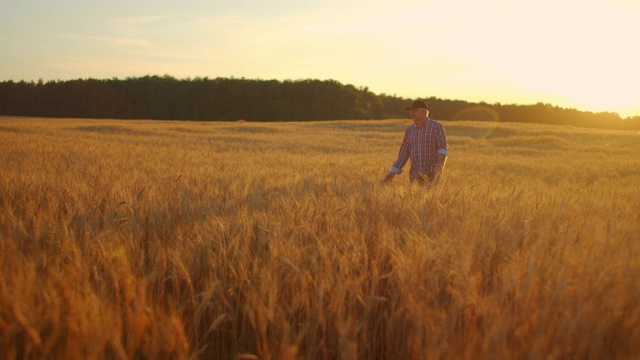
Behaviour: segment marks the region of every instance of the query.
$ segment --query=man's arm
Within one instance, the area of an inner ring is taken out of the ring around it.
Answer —
[[[439,152],[436,158],[436,162],[434,166],[434,172],[438,174],[440,174],[443,172],[447,158],[447,155]],[[444,149],[439,149],[442,150]]]
[[[438,144],[438,149],[436,157],[436,162],[434,166],[434,173],[440,174],[443,172],[448,155],[447,142],[446,137],[446,133],[443,125],[440,123],[440,127],[436,137]]]
[[[390,170],[386,175],[382,182],[388,182],[392,181],[396,174],[402,174],[402,169],[408,160],[410,151],[409,148],[408,136],[407,134],[408,130],[406,130],[403,139],[402,144],[401,144],[397,160],[395,161]]]

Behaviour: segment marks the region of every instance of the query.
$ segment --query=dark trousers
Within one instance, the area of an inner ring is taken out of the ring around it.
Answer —
[[[416,184],[425,185],[433,183],[435,179],[435,174],[431,172],[426,174],[421,177],[413,177],[409,179],[412,184]]]

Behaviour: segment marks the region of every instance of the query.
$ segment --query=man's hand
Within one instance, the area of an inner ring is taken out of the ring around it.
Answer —
[[[392,172],[388,172],[382,182],[384,183],[388,183],[392,181],[396,174]]]
[[[442,175],[447,158],[447,156],[443,154],[438,154],[437,157],[435,164],[433,168],[434,175]]]
[[[434,174],[437,175],[442,175],[443,171],[443,167],[442,164],[438,163],[436,163],[433,168]]]

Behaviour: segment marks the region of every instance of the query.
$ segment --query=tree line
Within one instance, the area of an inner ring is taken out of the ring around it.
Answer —
[[[414,100],[386,94],[374,94],[368,88],[342,84],[334,80],[259,80],[240,78],[210,78],[179,79],[169,76],[130,77],[125,79],[82,79],[63,81],[15,82],[11,80],[0,83],[0,114],[18,116],[96,118],[133,119],[199,120],[214,121],[243,120],[250,121],[293,121],[401,118],[408,116],[404,109]],[[432,96],[422,99],[427,102],[432,117],[441,120],[478,120],[572,125],[576,126],[615,129],[640,129],[640,116],[623,119],[617,113],[605,112],[595,113],[564,108],[542,103],[531,105],[474,103],[460,100],[447,100]]]

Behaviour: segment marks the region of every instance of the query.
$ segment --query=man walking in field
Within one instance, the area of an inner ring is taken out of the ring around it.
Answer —
[[[426,184],[431,183],[442,174],[448,154],[445,129],[441,123],[428,118],[429,112],[425,101],[414,101],[412,105],[405,110],[410,110],[411,118],[415,122],[406,129],[397,160],[393,164],[383,181],[388,182],[392,181],[396,175],[402,173],[402,169],[406,163],[408,159],[411,159],[411,167],[409,173],[411,183]]]

